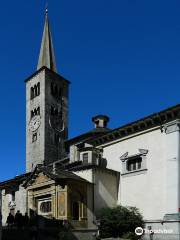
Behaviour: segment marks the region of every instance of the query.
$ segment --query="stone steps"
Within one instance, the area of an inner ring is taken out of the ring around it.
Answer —
[[[26,230],[21,230],[23,229],[17,230],[19,229],[14,229],[8,230],[10,229],[4,229],[2,235],[2,240],[32,240],[33,238],[32,231],[28,229]],[[42,231],[38,231],[38,240],[56,240],[58,239],[58,235],[56,238],[53,233]]]

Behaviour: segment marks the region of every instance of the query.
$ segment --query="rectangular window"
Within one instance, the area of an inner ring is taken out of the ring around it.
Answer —
[[[134,171],[138,170],[142,168],[142,158],[140,157],[136,157],[138,158],[129,159],[127,162],[127,166],[126,167],[127,171]]]
[[[132,164],[128,163],[127,164],[127,171],[131,171]]]
[[[51,216],[52,210],[52,201],[51,196],[50,198],[42,199],[37,200],[37,211],[38,215],[47,216],[50,214]]]
[[[133,170],[136,170],[136,162],[133,162],[132,164],[133,166]]]
[[[140,169],[141,169],[142,161],[143,160],[139,161],[138,162],[137,168]]]
[[[88,164],[88,153],[84,153],[83,156],[83,163]]]
[[[52,211],[52,202],[50,201],[45,201],[40,204],[40,209],[41,213],[48,213]]]

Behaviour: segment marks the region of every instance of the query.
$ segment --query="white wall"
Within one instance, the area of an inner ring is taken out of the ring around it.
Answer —
[[[118,184],[119,184],[118,180],[119,180],[118,176],[114,173],[112,173],[105,169],[95,169],[94,171],[94,175],[95,191],[94,189],[95,199],[94,204],[95,210],[95,214],[97,214],[99,210],[100,209],[104,207],[114,207],[117,205],[118,195]]]
[[[5,194],[5,190],[2,190],[2,194],[1,192],[2,196],[2,224],[5,225],[6,223],[7,217],[9,213],[8,203],[9,203],[10,196],[9,194]]]
[[[149,151],[146,157],[147,171],[140,172],[121,176],[119,191],[118,202],[120,204],[128,206],[135,206],[139,208],[143,215],[145,219],[154,220],[158,219],[162,219],[166,211],[166,179],[166,133],[161,133],[160,129],[156,129],[156,130],[144,133],[144,134],[133,136],[135,137],[128,138],[108,146],[104,146],[104,153],[103,157],[107,159],[108,164],[107,167],[114,170],[122,172],[122,162],[120,158],[124,153],[128,152],[130,156],[138,153],[138,149],[146,149]]]
[[[15,192],[15,202],[16,206],[14,207],[15,211],[15,214],[19,209],[22,214],[25,214],[26,210],[26,191],[21,185],[19,189],[19,190]],[[2,220],[2,224],[5,225],[6,223],[6,221],[10,211],[9,204],[10,201],[12,201],[12,195],[8,193],[7,195],[5,191],[6,190],[2,190]]]
[[[164,126],[166,134],[167,142],[167,146],[166,150],[167,154],[166,161],[166,176],[167,174],[166,181],[166,214],[168,214],[164,217],[172,220],[179,219],[180,199],[180,120],[175,120],[175,121],[168,123]]]
[[[17,191],[15,197],[16,207],[16,211],[19,210],[20,210],[20,211],[23,215],[25,214],[27,210],[26,205],[27,205],[27,201],[26,196],[27,198],[27,193],[25,189],[21,186],[20,187],[19,191]]]
[[[93,181],[93,174],[92,169],[88,169],[86,170],[77,171],[73,172],[73,173],[79,176],[84,179],[85,179],[91,183],[93,183],[94,179]]]
[[[118,192],[119,178],[118,173],[113,172],[106,169],[97,168],[86,170],[75,172],[74,173],[90,182],[94,184],[94,205],[95,215],[101,208],[106,207],[113,207],[117,205],[118,196]]]

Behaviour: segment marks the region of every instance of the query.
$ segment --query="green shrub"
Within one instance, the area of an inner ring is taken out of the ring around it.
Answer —
[[[122,239],[126,240],[124,239],[131,240],[139,240],[139,236],[135,235],[135,233],[130,232],[125,234],[122,236]]]
[[[98,216],[100,221],[100,227],[99,225],[100,233],[100,237],[102,238],[106,238],[113,237],[115,238],[120,237],[128,237],[133,240],[139,238],[135,235],[135,231],[136,227],[142,227],[143,229],[144,225],[143,218],[138,209],[134,207],[127,207],[119,206],[115,208],[105,208],[101,209]]]

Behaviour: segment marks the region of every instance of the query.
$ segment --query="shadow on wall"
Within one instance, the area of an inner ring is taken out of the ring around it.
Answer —
[[[77,240],[78,238],[73,234],[72,230],[73,230],[71,225],[66,221],[59,220],[53,219],[49,219],[45,217],[37,215],[33,210],[30,210],[30,216],[28,224],[24,227],[23,221],[21,225],[17,224],[10,225],[6,227],[3,227],[2,236],[2,240]]]
[[[112,177],[111,173],[105,176],[107,177],[103,177],[100,172],[99,174],[99,179],[96,180],[96,186],[95,190],[94,195],[96,198],[95,200],[94,198],[95,208],[95,212],[96,218],[98,213],[101,208],[105,208],[110,207],[110,208],[115,207],[117,206],[118,200],[118,195],[120,179],[119,173],[116,177]],[[99,197],[96,197],[97,196]]]

